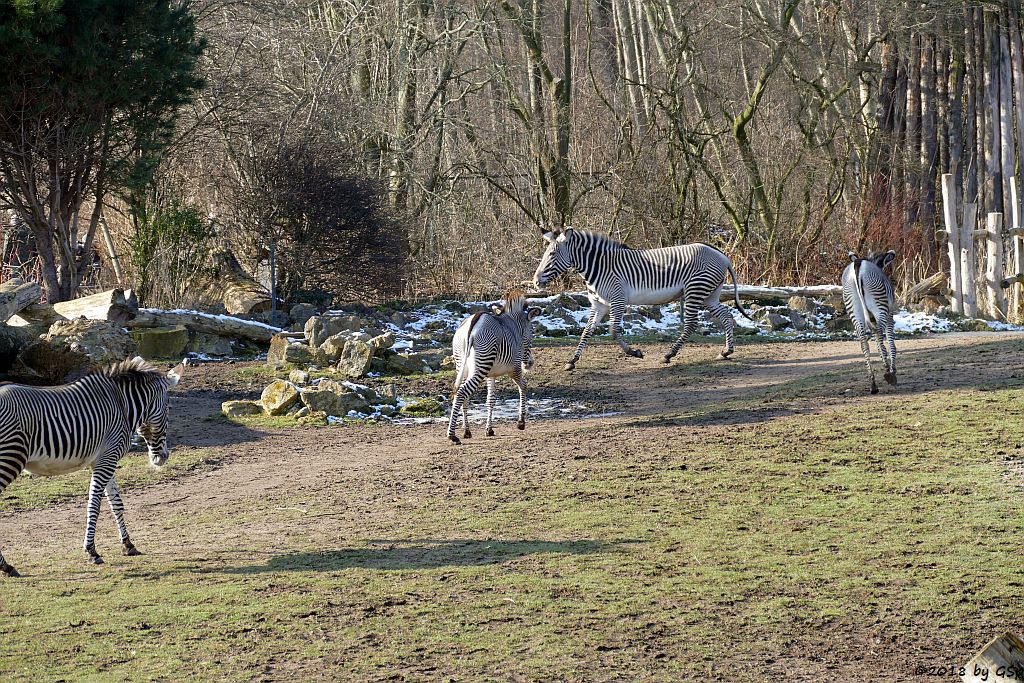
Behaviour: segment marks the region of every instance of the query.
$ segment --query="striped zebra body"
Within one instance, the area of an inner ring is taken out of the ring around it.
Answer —
[[[73,383],[55,387],[33,387],[13,384],[0,386],[0,494],[24,469],[35,475],[54,476],[86,468],[93,469],[88,498],[85,549],[93,563],[103,563],[94,546],[95,528],[102,496],[106,496],[117,523],[124,554],[139,555],[130,539],[123,517],[123,505],[113,476],[119,461],[128,451],[132,434],[138,432],[146,440],[151,464],[162,467],[168,456],[166,436],[168,391],[180,379],[183,369],[181,365],[167,374],[150,367],[139,357],[92,373]],[[19,575],[0,553],[0,571],[12,576]]]
[[[461,413],[465,438],[471,437],[468,419],[468,400],[482,382],[486,381],[488,390],[486,432],[489,437],[494,435],[492,426],[495,401],[495,386],[497,378],[508,375],[517,384],[520,399],[518,429],[525,429],[525,371],[532,367],[532,320],[540,311],[535,308],[527,309],[525,297],[520,291],[507,294],[504,306],[498,311],[478,313],[462,322],[453,339],[453,355],[457,369],[452,404],[447,433],[450,440],[458,445],[460,441],[455,434],[455,425]]]
[[[544,234],[548,246],[535,274],[534,283],[541,288],[563,272],[574,270],[585,280],[591,305],[591,313],[576,350],[566,369],[572,371],[581,356],[594,329],[609,314],[610,335],[627,355],[643,358],[642,352],[629,346],[618,333],[627,305],[658,305],[679,300],[682,316],[681,334],[662,361],[668,363],[689,339],[697,326],[699,310],[707,309],[725,331],[725,347],[720,357],[726,358],[734,352],[734,323],[730,309],[719,302],[727,273],[732,276],[736,306],[743,315],[749,318],[739,302],[735,275],[728,257],[716,248],[698,243],[654,249],[633,249],[612,239],[589,232],[567,229],[561,233],[549,232]]]
[[[884,379],[893,386],[897,385],[894,322],[895,305],[894,289],[883,269],[895,259],[895,251],[889,251],[880,255],[873,254],[862,260],[852,252],[848,252],[851,262],[844,270],[842,276],[843,296],[846,309],[849,312],[859,339],[867,368],[872,395],[878,393],[870,358],[869,340],[871,327],[875,328],[879,350],[885,372]]]

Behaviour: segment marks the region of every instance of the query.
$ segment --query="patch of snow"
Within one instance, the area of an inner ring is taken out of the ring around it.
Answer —
[[[922,312],[911,312],[902,310],[894,316],[895,331],[905,333],[938,332],[949,332],[955,329],[954,325],[948,320],[935,315]]]
[[[999,321],[984,321],[992,331],[1024,331],[1024,326],[1016,325]]]
[[[184,314],[221,322],[238,323],[249,326],[264,328],[275,333],[283,332],[282,328],[277,327],[264,323],[222,314],[211,314],[193,310],[183,309],[165,309],[143,308],[139,309],[140,313],[152,313],[157,314],[161,313]]]

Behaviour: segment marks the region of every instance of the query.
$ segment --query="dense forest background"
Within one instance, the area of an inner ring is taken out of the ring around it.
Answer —
[[[728,252],[747,282],[785,284],[836,281],[848,249],[895,248],[901,255],[895,278],[906,283],[945,268],[938,176],[952,172],[961,201],[977,201],[980,211],[1010,211],[1010,185],[1024,148],[1024,79],[1018,2],[822,0],[687,2],[666,0],[199,0],[168,5],[188,13],[194,82],[174,108],[167,132],[134,145],[148,162],[143,172],[96,188],[87,177],[71,221],[80,221],[104,264],[137,283],[154,304],[198,304],[216,253],[229,249],[250,272],[263,272],[272,247],[282,294],[297,296],[324,288],[342,299],[491,292],[530,276],[541,250],[537,227],[571,226],[610,233],[639,247],[705,240]],[[42,154],[31,189],[7,171],[0,188],[0,208],[24,212],[18,193],[37,192],[44,224],[54,181],[52,160]],[[16,113],[4,112],[8,152]]]

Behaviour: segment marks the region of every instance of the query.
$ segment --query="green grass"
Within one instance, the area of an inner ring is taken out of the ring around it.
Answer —
[[[200,514],[168,519],[175,537],[206,527],[224,530],[224,542],[112,562],[99,573],[75,557],[55,557],[41,577],[3,585],[0,603],[0,672],[4,680],[303,680],[318,676],[354,680],[698,680],[725,663],[742,673],[736,680],[781,680],[809,652],[828,662],[859,661],[905,674],[922,658],[966,660],[964,646],[977,647],[1018,621],[1024,599],[1023,480],[1007,470],[1024,455],[1024,389],[989,387],[886,396],[825,411],[754,420],[767,401],[806,403],[857,369],[798,380],[785,388],[678,415],[664,415],[581,429],[576,437],[491,451],[472,447],[395,469],[369,470],[372,492],[344,485],[322,493],[281,489],[258,500],[219,501]],[[282,535],[246,535],[272,515],[292,530]],[[698,429],[694,425],[729,415],[739,424]]]
[[[80,470],[69,474],[52,477],[24,475],[17,479],[0,494],[0,512],[5,512],[44,507],[73,500],[87,500],[91,470]],[[162,468],[156,468],[150,465],[146,452],[131,452],[122,459],[115,475],[118,486],[122,493],[128,492],[132,489],[172,479],[208,466],[215,462],[212,451],[205,449],[175,451]]]

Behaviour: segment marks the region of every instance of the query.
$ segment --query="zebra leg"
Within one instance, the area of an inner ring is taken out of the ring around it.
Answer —
[[[453,398],[453,403],[447,433],[448,438],[457,445],[462,443],[455,434],[455,425],[460,412],[464,410],[465,405],[469,398],[475,391],[483,378],[483,374],[471,376],[459,386],[455,392]]]
[[[463,403],[462,410],[462,419],[464,430],[463,438],[471,438],[472,434],[470,429],[468,417],[468,402]]]
[[[17,451],[0,452],[0,495],[4,491],[11,482],[19,476],[24,469],[27,459],[20,449]],[[1,551],[0,554],[0,573],[1,573],[13,578],[21,576],[19,572],[11,565],[6,561]]]
[[[735,336],[734,334],[735,322],[731,313],[731,309],[719,303],[712,303],[707,307],[709,311],[719,322],[724,331],[726,348],[719,356],[722,359],[727,359],[734,351],[734,344]]]
[[[589,339],[597,325],[600,324],[609,311],[609,307],[597,300],[592,300],[592,307],[588,322],[581,335],[579,343],[573,357],[565,366],[565,370],[570,371],[574,369],[583,352],[587,345]]]
[[[663,363],[669,363],[677,354],[685,342],[687,342],[697,326],[698,315],[701,305],[695,302],[680,300],[680,305],[682,316],[682,330],[680,335],[669,352],[663,359]]]
[[[114,516],[117,524],[118,530],[122,545],[122,553],[127,556],[137,556],[143,554],[132,544],[124,519],[124,507],[114,478],[112,476],[105,489],[105,493],[110,509]]]
[[[94,469],[90,484],[87,508],[87,522],[84,549],[89,556],[90,562],[94,564],[103,564],[103,559],[97,552],[95,548],[95,533],[101,502],[108,484],[113,477],[115,466],[118,458],[101,459],[101,464]]]
[[[637,358],[644,358],[643,352],[639,349],[632,348],[619,333],[619,326],[625,314],[625,301],[622,299],[615,299],[611,305],[609,327],[611,337],[626,355]]]
[[[525,430],[526,414],[526,379],[522,372],[517,372],[511,375],[518,387],[519,393],[519,417],[517,425],[517,429],[521,430]]]
[[[878,388],[876,384],[870,359],[870,354],[869,343],[870,333],[864,329],[858,321],[854,318],[854,324],[856,333],[860,341],[870,381],[870,394],[878,394]]]
[[[887,317],[885,327],[885,341],[888,342],[888,366],[884,378],[890,385],[897,386],[896,355],[894,321],[891,315]],[[880,320],[879,326],[881,329],[882,325]]]
[[[493,423],[493,414],[496,398],[496,380],[493,378],[487,378],[487,407],[486,430],[486,436],[494,436]]]

